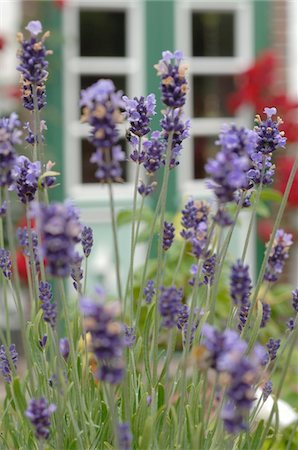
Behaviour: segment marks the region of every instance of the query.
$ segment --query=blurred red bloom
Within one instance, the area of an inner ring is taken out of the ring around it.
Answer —
[[[283,156],[278,158],[276,162],[276,169],[277,167],[276,176],[276,187],[280,192],[284,193],[291,170],[294,163],[295,158],[290,156]],[[293,184],[289,196],[288,201],[288,205],[294,207],[298,207],[298,171],[296,173]]]

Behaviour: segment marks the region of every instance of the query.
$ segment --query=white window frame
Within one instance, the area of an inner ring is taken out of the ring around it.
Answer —
[[[131,0],[101,0],[96,2],[87,0],[71,0],[66,3],[63,16],[64,68],[64,159],[65,187],[66,195],[78,202],[98,201],[99,196],[103,203],[108,203],[108,192],[105,185],[99,190],[98,183],[82,183],[81,178],[81,139],[88,137],[89,127],[80,123],[79,95],[80,91],[80,75],[104,74],[111,75],[126,75],[126,96],[139,96],[143,91],[144,75],[143,70],[144,64],[143,57],[144,51],[143,34],[144,24],[143,2]],[[117,10],[126,12],[126,42],[125,57],[80,57],[79,52],[79,15],[80,9]],[[132,180],[134,168],[128,164],[128,182],[121,184],[115,184],[114,189],[115,198],[124,202],[132,198],[133,186]],[[120,136],[124,136],[126,126],[122,125],[120,129]]]
[[[200,194],[205,197],[210,198],[210,192],[206,188],[204,180],[193,179],[193,139],[197,136],[210,136],[218,134],[223,123],[234,123],[240,125],[250,125],[251,114],[246,110],[239,111],[235,117],[206,118],[193,118],[193,105],[191,97],[192,87],[192,76],[206,74],[214,75],[233,74],[241,73],[252,63],[253,59],[254,38],[253,33],[252,2],[248,0],[220,1],[210,0],[206,1],[178,0],[176,4],[175,18],[176,34],[175,48],[183,51],[186,60],[189,65],[190,94],[185,109],[187,117],[191,117],[191,138],[185,141],[181,159],[181,168],[178,172],[178,187],[183,196]],[[234,34],[235,56],[231,57],[195,57],[191,56],[192,46],[192,12],[212,11],[224,12],[235,12],[235,27]]]

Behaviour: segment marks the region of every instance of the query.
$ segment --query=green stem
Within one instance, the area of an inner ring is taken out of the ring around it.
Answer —
[[[246,323],[243,329],[242,334],[243,338],[246,339],[250,328],[253,317],[254,310],[256,305],[259,291],[262,284],[266,268],[273,244],[275,238],[276,232],[280,224],[284,211],[286,207],[288,198],[294,179],[298,165],[298,153],[289,176],[286,188],[280,205],[271,235],[263,260],[256,286],[252,297],[251,304],[248,315]],[[256,336],[252,336],[251,339],[254,340]]]
[[[30,266],[31,272],[34,291],[35,315],[37,313],[39,305],[39,292],[37,275],[35,262],[33,244],[32,232],[31,223],[29,216],[29,207],[27,203],[26,208],[26,214],[27,226],[28,236],[29,246],[30,262]]]
[[[270,415],[266,424],[266,426],[263,432],[260,440],[258,449],[261,449],[266,438],[276,409],[278,400],[280,397],[281,392],[284,385],[286,375],[290,365],[292,354],[295,348],[298,336],[298,313],[295,319],[295,327],[291,337],[292,337],[292,342],[291,342],[285,363],[283,365],[281,376],[280,376],[278,385]]]
[[[66,328],[70,346],[70,354],[72,366],[74,377],[74,383],[77,394],[76,396],[78,404],[77,405],[81,419],[81,425],[84,430],[85,436],[89,436],[86,427],[86,417],[84,413],[86,410],[81,393],[81,385],[79,380],[77,363],[77,359],[74,346],[73,338],[73,334],[71,329],[71,325],[68,311],[69,309],[66,298],[64,288],[63,279],[60,279],[59,282],[60,292],[63,309],[65,322],[66,324]]]
[[[113,238],[115,255],[116,271],[117,282],[118,296],[123,308],[122,297],[121,279],[120,270],[120,262],[119,249],[117,233],[115,214],[115,206],[114,202],[112,186],[112,183],[109,179],[108,185],[110,204],[111,217],[112,225]],[[122,311],[122,316],[123,314],[123,309]]]
[[[217,295],[220,279],[221,274],[225,261],[225,259],[231,239],[233,233],[235,229],[236,225],[242,206],[244,197],[244,193],[242,191],[241,197],[237,206],[233,224],[231,225],[228,233],[225,239],[222,250],[220,254],[218,259],[219,265],[216,271],[214,282],[212,289],[212,295],[210,309],[210,323],[212,324],[214,320]]]
[[[166,154],[166,158],[163,181],[160,194],[161,202],[161,213],[159,233],[158,246],[157,271],[156,285],[156,289],[159,290],[162,273],[163,249],[163,233],[166,204],[168,185],[169,176],[170,172],[170,163],[172,151],[173,135],[173,130],[169,134]],[[156,300],[154,316],[154,330],[152,343],[153,365],[153,377],[152,375],[153,384],[155,385],[157,381],[158,350],[158,342],[159,320],[159,315],[157,303],[157,298]]]

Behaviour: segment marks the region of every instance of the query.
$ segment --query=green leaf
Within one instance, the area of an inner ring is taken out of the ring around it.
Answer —
[[[12,382],[12,386],[14,397],[15,402],[17,407],[23,416],[23,414],[26,408],[26,402],[25,397],[22,391],[22,389],[20,383],[19,377],[15,377]]]
[[[257,206],[257,214],[261,217],[265,218],[269,218],[271,216],[271,212],[269,207],[265,202],[260,200]]]
[[[143,450],[146,450],[150,448],[151,441],[153,428],[154,420],[152,416],[148,416],[145,422],[143,430],[143,433],[140,439],[140,444],[139,448]]]
[[[115,448],[110,444],[106,441],[104,443],[105,448],[107,448],[109,450],[115,450]]]
[[[117,225],[118,227],[131,223],[133,218],[133,213],[131,209],[127,210],[122,210],[118,213],[116,221],[117,221]],[[153,215],[153,213],[151,209],[147,207],[143,207],[141,219],[141,221],[149,223],[152,221]],[[140,209],[137,209],[135,214],[135,218],[137,221],[140,213]]]
[[[280,203],[283,197],[283,196],[280,191],[277,190],[272,188],[266,187],[268,188],[264,188],[260,196],[261,200],[266,201],[270,201]]]

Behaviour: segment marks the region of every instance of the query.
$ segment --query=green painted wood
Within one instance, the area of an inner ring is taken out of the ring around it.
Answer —
[[[160,100],[160,92],[159,88],[160,78],[156,75],[156,71],[153,66],[160,60],[162,51],[167,50],[174,51],[174,0],[145,0],[145,10],[146,32],[145,36],[146,48],[146,67],[145,78],[146,88],[148,93],[154,92],[157,99],[157,113],[152,122],[152,129],[160,129],[159,122],[161,117],[160,112],[164,107]],[[176,170],[170,172],[167,208],[168,211],[173,212],[177,211],[178,199],[176,181]],[[157,191],[153,199],[153,206],[155,206],[159,190]],[[162,172],[159,177],[159,187],[161,184]]]
[[[254,33],[255,39],[254,46],[255,54],[256,56],[264,50],[270,48],[270,25],[272,21],[271,18],[271,9],[270,4],[271,0],[254,0],[253,3],[254,15],[253,13],[254,19]]]
[[[254,15],[253,13],[254,21],[254,33],[255,39],[254,46],[255,56],[256,56],[266,49],[270,49],[270,33],[271,15],[270,0],[253,0]],[[264,243],[256,236],[256,244],[257,269],[256,273],[259,273],[264,255],[265,247]]]
[[[40,3],[40,15],[44,31],[49,30],[51,34],[46,43],[48,48],[53,50],[53,55],[48,55],[49,65],[49,75],[47,83],[47,105],[41,112],[42,118],[46,120],[48,130],[46,133],[46,146],[45,150],[46,158],[56,163],[54,169],[62,174],[56,180],[61,184],[57,187],[49,190],[49,195],[51,200],[60,201],[64,199],[63,176],[63,90],[63,68],[62,49],[63,45],[62,28],[62,10],[54,6],[54,2],[45,1]]]

